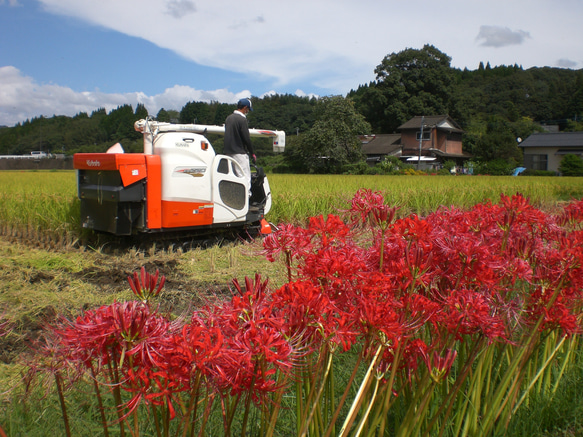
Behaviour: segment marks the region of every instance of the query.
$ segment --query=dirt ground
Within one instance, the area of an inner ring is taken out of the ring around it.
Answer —
[[[8,333],[0,337],[0,362],[9,364],[28,353],[42,336],[44,327],[61,317],[73,318],[85,310],[109,303],[133,298],[128,283],[128,276],[144,267],[146,271],[153,274],[157,271],[166,277],[166,283],[158,301],[160,311],[175,314],[184,314],[210,300],[231,297],[232,278],[238,278],[240,282],[247,276],[253,277],[257,271],[262,272],[262,277],[279,277],[279,268],[265,260],[261,253],[261,243],[232,244],[183,252],[126,250],[113,254],[87,248],[63,250],[48,250],[25,244],[13,238],[0,237],[0,321],[8,322]]]

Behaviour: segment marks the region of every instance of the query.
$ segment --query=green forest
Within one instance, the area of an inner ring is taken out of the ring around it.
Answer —
[[[374,70],[376,80],[358,85],[345,96],[327,96],[316,99],[286,94],[252,98],[254,110],[248,117],[250,127],[284,130],[288,136],[284,157],[273,157],[269,141],[257,139],[255,144],[260,158],[285,171],[338,172],[343,165],[363,159],[359,154],[355,135],[391,133],[413,116],[449,114],[464,130],[463,150],[472,154],[477,162],[500,160],[516,165],[521,163],[521,153],[515,138],[524,138],[548,125],[558,126],[560,131],[583,131],[583,71],[548,67],[524,69],[518,65],[492,66],[482,63],[474,70],[452,68],[450,57],[432,45],[426,45],[421,49],[408,49],[385,56]],[[107,113],[104,108],[96,108],[91,114],[79,113],[74,116],[37,117],[0,130],[0,154],[26,154],[39,150],[56,154],[71,155],[78,152],[102,152],[119,141],[127,152],[142,151],[141,134],[134,131],[133,121],[150,116],[160,121],[222,125],[226,116],[234,110],[234,105],[215,102],[188,102],[180,109],[162,109],[156,114],[149,114],[144,106],[123,105]],[[304,165],[310,157],[310,150],[339,157],[336,164],[327,168],[311,168]],[[209,137],[218,153],[222,150],[222,138]]]

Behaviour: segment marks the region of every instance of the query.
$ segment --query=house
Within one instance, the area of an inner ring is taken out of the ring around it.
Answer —
[[[377,135],[366,135],[360,137],[362,144],[362,151],[366,156],[366,160],[369,165],[373,166],[377,163],[382,161],[385,156],[394,156],[401,157],[401,143],[400,145],[401,134],[379,134]]]
[[[367,158],[367,162],[372,165],[381,160],[385,156],[398,156],[402,160],[410,164],[418,164],[421,169],[439,169],[445,161],[453,161],[460,167],[472,156],[462,151],[462,137],[463,131],[457,123],[448,115],[438,115],[436,116],[416,116],[400,126],[398,134],[366,136],[361,138],[363,144],[362,149]]]
[[[416,164],[420,159],[423,167],[437,167],[445,161],[454,161],[457,166],[463,166],[464,161],[468,160],[471,156],[462,152],[462,139],[463,129],[448,115],[438,115],[434,116],[416,116],[397,128],[401,133],[402,158],[408,162]]]
[[[583,132],[559,132],[557,133],[536,133],[531,135],[519,144],[523,152],[523,157],[524,167],[531,170],[545,170],[558,172],[559,166],[562,159],[565,155],[570,154],[578,155],[583,158]]]

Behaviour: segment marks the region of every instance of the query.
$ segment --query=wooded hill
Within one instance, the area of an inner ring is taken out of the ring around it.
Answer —
[[[355,109],[370,125],[370,133],[391,133],[412,116],[450,114],[465,130],[464,149],[482,160],[500,158],[500,151],[490,143],[507,142],[509,151],[501,158],[519,160],[515,143],[517,137],[525,138],[544,124],[558,125],[561,130],[583,130],[583,71],[545,67],[525,69],[518,65],[493,67],[481,63],[476,70],[461,70],[450,67],[451,58],[434,47],[426,44],[421,50],[411,49],[387,55],[375,70],[376,80],[358,87],[347,94],[346,98],[353,100]],[[20,123],[13,127],[0,129],[0,154],[28,154],[34,150],[70,155],[77,152],[103,151],[119,141],[127,152],[138,152],[142,150],[141,135],[133,130],[134,121],[148,116],[145,106],[124,105],[107,113],[102,107],[89,114],[81,113],[74,116],[37,117]],[[250,127],[285,130],[292,148],[297,136],[308,132],[317,120],[319,100],[291,95],[275,95],[262,98],[253,98],[254,110],[248,117]],[[149,114],[161,121],[222,125],[226,117],[236,106],[222,103],[189,102],[179,110],[162,109],[156,114]],[[263,156],[270,155],[270,142],[258,140],[257,147]],[[218,152],[222,150],[222,138],[210,138]]]

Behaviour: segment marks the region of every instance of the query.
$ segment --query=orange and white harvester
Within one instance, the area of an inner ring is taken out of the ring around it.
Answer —
[[[164,123],[148,119],[135,122],[135,129],[143,134],[144,144],[143,153],[124,153],[120,145],[113,146],[107,153],[79,153],[74,155],[74,167],[77,171],[78,195],[81,205],[81,222],[83,227],[120,236],[176,232],[207,233],[228,228],[238,230],[253,228],[263,233],[271,233],[271,227],[264,218],[271,208],[272,198],[268,180],[261,167],[255,167],[251,180],[243,176],[242,170],[235,160],[226,155],[216,154],[205,134],[224,134],[224,126]],[[251,137],[272,137],[274,151],[283,152],[285,145],[285,132],[250,128]]]

